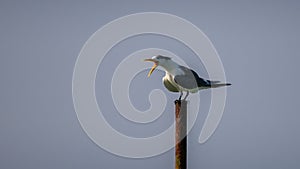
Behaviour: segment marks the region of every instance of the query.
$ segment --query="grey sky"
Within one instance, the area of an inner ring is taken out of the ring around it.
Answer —
[[[207,168],[212,169],[229,168],[236,169],[259,168],[263,169],[300,168],[299,103],[299,91],[298,87],[299,57],[300,3],[296,1],[222,1],[184,2],[132,1],[125,4],[121,1],[107,2],[86,2],[76,1],[50,2],[0,1],[0,19],[1,23],[0,36],[0,75],[1,79],[0,94],[0,168],[112,168],[174,168],[174,149],[156,157],[141,159],[130,159],[117,156],[103,150],[91,141],[82,129],[78,121],[73,107],[71,86],[73,69],[77,57],[86,40],[103,25],[119,17],[138,12],[166,12],[187,19],[201,29],[213,43],[222,60],[228,82],[233,84],[227,91],[227,102],[222,120],[214,135],[204,144],[198,144],[198,137],[210,103],[210,91],[201,92],[201,108],[196,123],[189,136],[189,168]],[[173,101],[179,95],[166,93],[169,99],[166,112],[154,123],[141,125],[127,121],[117,114],[109,95],[110,87],[109,81],[111,74],[104,75],[114,68],[123,58],[136,50],[152,47],[166,49],[185,59],[186,63],[204,77],[208,77],[204,67],[191,51],[180,43],[170,38],[153,35],[133,37],[119,44],[110,52],[98,71],[96,82],[96,92],[99,104],[107,110],[105,116],[115,129],[132,136],[142,137],[146,134],[154,135],[168,127],[172,122]],[[131,90],[146,83],[146,89],[137,93],[131,92],[132,103],[141,110],[148,108],[148,93],[154,88],[164,89],[161,83],[162,72],[156,71],[150,79],[146,78],[147,72],[142,72],[132,83]]]

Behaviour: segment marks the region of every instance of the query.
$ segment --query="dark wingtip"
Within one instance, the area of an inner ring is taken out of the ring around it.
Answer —
[[[231,86],[233,84],[230,83],[226,83],[227,86]]]

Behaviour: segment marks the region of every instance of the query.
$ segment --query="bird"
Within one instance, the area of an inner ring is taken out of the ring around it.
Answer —
[[[183,92],[187,92],[183,100],[186,100],[190,92],[191,93],[195,93],[201,90],[205,89],[216,88],[225,86],[229,86],[232,84],[228,83],[222,83],[219,81],[207,80],[200,77],[199,76],[195,71],[191,69],[181,65],[172,60],[172,58],[170,57],[165,56],[161,55],[157,55],[150,58],[144,59],[144,61],[153,62],[154,64],[152,68],[150,70],[148,74],[148,77],[150,77],[154,70],[159,66],[163,67],[165,71],[165,75],[162,80],[164,85],[167,89],[168,91],[173,92],[179,92],[180,94],[178,101],[179,99],[180,101],[183,95]]]

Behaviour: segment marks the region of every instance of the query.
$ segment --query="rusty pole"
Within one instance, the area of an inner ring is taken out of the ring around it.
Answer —
[[[187,101],[185,100],[176,100],[175,103],[175,108],[176,128],[176,132],[175,139],[176,143],[175,150],[175,169],[186,169],[187,167]]]

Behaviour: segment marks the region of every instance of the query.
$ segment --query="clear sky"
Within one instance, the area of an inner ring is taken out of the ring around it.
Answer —
[[[32,1],[0,1],[0,78],[0,168],[28,168],[32,169],[45,168],[67,169],[120,168],[144,169],[157,168],[165,169],[174,167],[174,149],[155,157],[139,159],[131,159],[114,155],[98,147],[85,133],[78,122],[72,99],[72,76],[75,63],[81,49],[90,36],[101,27],[113,20],[126,15],[139,12],[165,12],[187,19],[203,31],[212,42],[219,54],[225,70],[227,81],[233,84],[227,91],[226,105],[222,121],[213,136],[204,144],[198,144],[198,136],[210,105],[210,91],[202,91],[200,109],[195,125],[189,135],[189,168],[218,169],[222,168],[241,169],[259,168],[264,169],[300,168],[300,162],[300,125],[298,77],[300,58],[299,46],[300,32],[300,2],[292,1],[204,1],[196,2],[126,1],[96,2],[76,1],[48,2]],[[134,106],[141,111],[149,108],[148,95],[152,89],[163,89],[168,99],[166,110],[158,120],[148,124],[139,124],[128,121],[118,114],[113,104],[110,92],[110,82],[112,74],[118,63],[132,52],[146,48],[157,48],[169,50],[181,58],[201,76],[207,78],[207,73],[201,62],[186,46],[171,38],[155,35],[143,35],[130,38],[118,44],[109,52],[98,70],[96,81],[96,94],[98,103],[103,109],[105,118],[115,129],[129,136],[140,137],[157,134],[169,127],[173,122],[173,102],[179,95],[166,92],[161,82],[164,73],[158,71],[154,72],[149,80],[146,72],[140,72],[132,82],[130,88],[130,97]]]

